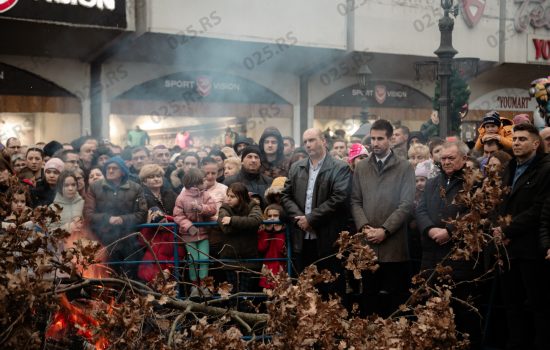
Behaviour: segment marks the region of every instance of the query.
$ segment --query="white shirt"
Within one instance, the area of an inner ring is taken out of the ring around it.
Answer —
[[[379,157],[375,155],[375,157],[377,161],[378,164],[378,161],[382,161],[385,165],[385,162],[387,159],[391,154],[392,153],[391,150],[382,158],[379,158]]]
[[[309,162],[309,175],[307,188],[306,193],[306,199],[304,211],[306,215],[312,212],[312,205],[313,195],[316,179],[322,166],[325,159],[326,155],[319,162],[315,168],[310,159]],[[304,239],[317,239],[317,235],[311,231],[306,231]]]

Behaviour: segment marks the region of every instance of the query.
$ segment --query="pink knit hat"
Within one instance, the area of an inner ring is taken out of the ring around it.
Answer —
[[[358,143],[355,143],[351,145],[348,156],[348,162],[351,164],[354,160],[356,158],[361,155],[368,155],[368,153],[366,149],[362,144]]]
[[[57,158],[50,158],[46,163],[44,167],[44,170],[53,169],[57,170],[60,174],[64,169],[64,163],[61,159]]]
[[[514,125],[522,124],[523,123],[527,123],[531,124],[531,122],[528,115],[526,114],[519,114],[513,117],[513,121]]]

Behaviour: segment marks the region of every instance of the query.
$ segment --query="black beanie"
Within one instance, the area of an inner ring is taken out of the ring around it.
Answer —
[[[45,156],[52,157],[58,150],[63,149],[63,145],[59,142],[54,140],[46,144],[43,149],[44,153]]]
[[[243,149],[243,150],[241,154],[241,160],[243,160],[248,154],[253,153],[257,154],[259,158],[260,156],[260,150],[258,146],[254,145],[250,145]]]
[[[481,125],[483,126],[487,124],[493,124],[499,127],[501,126],[501,122],[499,113],[495,111],[490,111],[492,112],[487,113],[484,117]]]

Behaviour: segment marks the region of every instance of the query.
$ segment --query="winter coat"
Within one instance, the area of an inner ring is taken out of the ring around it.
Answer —
[[[194,225],[192,223],[213,221],[212,217],[216,215],[216,204],[213,198],[207,193],[195,187],[188,189],[184,188],[184,189],[177,198],[174,210],[174,220],[179,226],[179,231],[182,236],[184,242],[195,242],[209,238],[205,227],[199,227],[198,232],[194,235],[190,234],[189,229]],[[200,211],[192,209],[193,204],[203,205]]]
[[[142,261],[151,261],[155,261],[155,256],[158,261],[174,261],[174,240],[173,227],[151,227],[141,229],[141,233],[151,247],[151,249],[148,248],[146,244],[140,236],[139,243],[146,248]],[[173,268],[173,263],[161,263],[157,264],[154,262],[152,263],[141,263],[138,268],[138,277],[143,280],[150,281],[160,272],[159,265],[162,270]],[[185,250],[183,244],[178,244],[178,259],[185,259]],[[166,216],[167,222],[174,222],[174,218],[170,216]]]
[[[500,136],[500,143],[504,149],[510,151],[512,148],[512,137],[514,124],[511,121],[505,118],[500,118],[504,125],[501,125],[498,131],[498,135]],[[484,125],[478,128],[478,133],[479,135],[476,142],[474,149],[477,151],[483,151],[483,144],[482,140],[486,133]]]
[[[282,177],[287,177],[288,173],[289,163],[287,159],[283,158],[282,160],[274,162],[275,163],[270,163],[266,160],[262,161],[262,165],[260,171],[263,175],[271,178]]]
[[[216,204],[216,213],[212,218],[213,221],[217,221],[218,213],[219,210],[222,205],[225,201],[227,194],[227,186],[221,183],[216,182],[215,185],[205,190],[205,192],[209,194],[213,199]]]
[[[224,246],[220,253],[220,257],[226,259],[249,259],[258,258],[258,249],[257,232],[259,227],[263,220],[261,209],[255,202],[251,201],[248,206],[247,210],[243,213],[239,213],[227,204],[223,204],[219,211],[218,222],[221,229],[224,234]],[[240,265],[247,266],[251,268],[259,268],[260,263],[240,263]],[[227,216],[231,217],[231,221],[229,225],[222,225],[221,220]]]
[[[407,143],[403,143],[403,144],[397,146],[393,148],[392,149],[392,150],[394,154],[398,158],[403,160],[407,160],[408,158],[408,154]]]
[[[144,196],[147,203],[147,208],[150,209],[153,207],[157,207],[161,209],[166,215],[172,216],[177,196],[171,189],[161,188],[160,196],[160,200],[145,186],[143,186],[144,192]]]
[[[540,247],[543,254],[546,254],[547,250],[550,249],[550,197],[545,200],[541,214],[539,238]]]
[[[357,164],[354,174],[351,196],[352,213],[358,232],[367,224],[375,228],[383,228],[388,231],[387,236],[380,244],[371,244],[380,262],[402,262],[408,260],[407,224],[413,213],[415,189],[415,178],[414,171],[407,160],[403,160],[392,154],[386,161],[384,168],[379,172],[375,156],[371,157],[366,161],[362,161]]]
[[[256,174],[251,173],[247,172],[243,167],[240,172],[235,175],[229,177],[225,179],[224,184],[229,187],[231,184],[236,182],[240,182],[247,188],[249,192],[257,194],[261,197],[263,203],[265,203],[265,199],[264,196],[265,192],[270,186],[273,180],[272,178],[264,175],[260,173]]]
[[[441,173],[436,177],[428,180],[424,191],[417,208],[416,213],[417,226],[421,236],[422,254],[421,270],[430,269],[434,269],[452,249],[455,243],[451,240],[444,244],[440,245],[430,238],[428,233],[431,228],[445,228],[451,236],[455,228],[444,222],[467,213],[467,208],[453,203],[456,196],[463,188],[464,180],[464,172],[461,170],[448,177],[445,173]],[[445,263],[446,266],[451,266],[453,270],[451,275],[457,280],[467,280],[475,278],[474,261],[457,261],[448,259]],[[445,198],[442,198],[442,189],[445,190]]]
[[[258,231],[258,251],[261,255],[262,258],[269,259],[279,259],[285,257],[286,235],[285,226],[282,226],[282,230],[275,232],[269,232],[264,229]],[[266,261],[262,263],[271,271],[275,274],[279,273],[281,269],[285,269],[286,265],[284,261]],[[264,288],[273,288],[273,283],[269,283],[266,277],[261,277],[259,285]]]
[[[44,181],[46,180],[41,180],[37,183],[36,187],[31,189],[31,193],[32,207],[35,208],[39,206],[49,205],[53,203],[57,192],[55,187],[56,186],[52,187]]]
[[[108,245],[132,232],[136,231],[136,226],[145,222],[147,214],[147,204],[143,195],[143,191],[142,187],[133,181],[127,180],[117,187],[105,179],[103,179],[92,184],[87,194],[84,206],[84,217],[89,226],[104,246]],[[123,220],[123,225],[111,225],[108,220],[113,216],[120,216]],[[123,243],[118,245],[120,249],[125,250]]]
[[[69,199],[58,193],[57,193],[55,198],[51,206],[55,205],[59,205],[62,209],[60,216],[60,221],[56,223],[55,227],[59,227],[69,232],[69,226],[75,218],[83,218],[84,201],[81,196],[77,194],[73,199]]]
[[[510,238],[510,242],[507,247],[509,256],[512,258],[535,259],[540,257],[539,238],[542,206],[550,194],[550,158],[546,155],[536,155],[532,162],[525,171],[518,179],[514,188],[510,193],[506,195],[498,210],[500,215],[512,215],[512,221],[509,226],[503,228],[503,232],[506,238]],[[512,186],[514,175],[517,165],[517,161],[511,160],[504,172],[503,185]]]
[[[317,245],[319,257],[327,256],[335,252],[334,244],[338,237],[340,232],[346,230],[349,216],[346,205],[349,200],[349,186],[351,170],[345,162],[333,158],[327,154],[317,176],[313,191],[312,210],[306,217],[309,224],[317,235]],[[287,215],[292,222],[296,216],[304,216],[310,164],[309,157],[294,163],[291,168],[281,196],[281,201]],[[304,232],[296,228],[291,235],[294,252],[302,252]]]
[[[439,125],[434,124],[430,117],[426,122],[424,122],[421,126],[420,131],[424,136],[425,138],[430,139],[428,138],[439,136]]]

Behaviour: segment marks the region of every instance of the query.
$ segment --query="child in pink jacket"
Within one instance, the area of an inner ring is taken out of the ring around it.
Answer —
[[[194,285],[191,290],[190,297],[205,296],[210,296],[209,291],[200,282],[208,276],[208,263],[193,263],[193,261],[209,259],[209,247],[208,236],[206,228],[193,226],[193,223],[213,221],[211,218],[217,214],[217,209],[216,204],[212,197],[204,191],[204,181],[205,175],[203,171],[196,168],[191,168],[185,175],[183,182],[184,188],[176,200],[174,211],[174,220],[179,226],[179,232],[186,245],[187,257],[192,261],[189,265],[189,272],[190,280]]]

